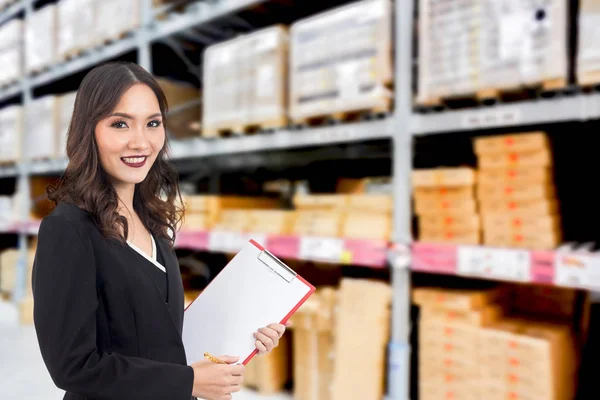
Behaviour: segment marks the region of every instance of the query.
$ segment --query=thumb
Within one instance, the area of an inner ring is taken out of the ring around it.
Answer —
[[[239,357],[226,355],[216,357],[223,361],[229,364],[233,364],[239,361]]]

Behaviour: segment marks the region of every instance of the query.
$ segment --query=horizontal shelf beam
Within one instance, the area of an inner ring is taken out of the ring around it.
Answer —
[[[220,1],[196,3],[188,12],[178,15],[170,15],[168,20],[163,22],[161,21],[154,23],[150,30],[150,39],[153,41],[184,31],[212,20],[255,5],[260,5],[267,0],[222,0]]]
[[[574,121],[582,121],[600,118],[600,94],[581,94],[554,98],[523,101],[506,104],[500,104],[455,110],[445,110],[437,112],[423,113],[413,113],[411,120],[411,131],[416,135],[483,129]]]
[[[25,1],[32,1],[30,0],[27,0],[23,1],[18,1],[4,9],[4,11],[0,12],[0,25],[1,25],[8,21],[20,12],[24,10],[25,6]]]
[[[181,140],[171,140],[171,156],[173,160],[233,155],[233,154],[283,150],[306,147],[314,147],[392,138],[393,134],[392,117],[386,119],[295,130],[281,130],[270,133],[265,133],[235,137],[210,139],[202,138],[197,138]],[[50,160],[42,160],[24,164],[28,173],[37,174],[58,173],[64,171],[68,163],[67,158]],[[18,173],[18,169],[14,167],[0,167],[0,176],[13,176]]]
[[[568,249],[541,251],[511,248],[500,248],[481,246],[473,246],[416,242],[412,246],[412,263],[411,267],[412,271],[440,274],[509,282],[532,283],[596,291],[600,291],[600,276],[596,272],[600,266],[600,253],[584,253]]]
[[[393,134],[392,117],[383,120],[343,124],[299,130],[279,130],[275,132],[216,139],[206,139],[198,138],[171,142],[172,154],[172,159],[197,158],[251,152],[281,150],[306,147],[330,145],[391,138]]]

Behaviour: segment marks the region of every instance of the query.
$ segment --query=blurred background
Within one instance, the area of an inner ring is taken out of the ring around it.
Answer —
[[[169,101],[168,130],[171,160],[178,171],[187,211],[176,245],[188,303],[192,301],[250,237],[257,240],[319,288],[293,318],[294,325],[276,351],[249,364],[244,391],[234,399],[361,400],[542,400],[599,399],[594,383],[598,357],[597,294],[600,289],[600,213],[598,189],[594,189],[600,136],[600,0],[177,0],[0,0],[0,385],[3,399],[61,399],[63,393],[54,387],[39,354],[32,318],[31,270],[40,220],[52,211],[44,190],[66,168],[65,143],[76,91],[87,71],[107,60],[135,61],[156,76]]]

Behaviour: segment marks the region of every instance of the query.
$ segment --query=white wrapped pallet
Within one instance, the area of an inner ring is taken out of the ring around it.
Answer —
[[[26,23],[25,30],[25,61],[27,73],[38,71],[53,64],[57,61],[57,51],[58,33],[57,29],[58,15],[56,6],[52,4],[44,7],[34,12]]]
[[[67,135],[73,112],[77,92],[76,91],[57,96],[56,102],[57,101],[58,114],[57,118],[56,157],[61,158],[66,157],[66,149]]]
[[[419,23],[418,46],[419,54],[418,103],[426,103],[441,97],[455,96],[475,92],[479,78],[479,57],[478,38],[480,34],[480,14],[481,0],[421,0],[419,4]]]
[[[25,132],[24,155],[26,160],[32,160],[50,158],[54,158],[56,151],[56,141],[58,126],[58,103],[54,95],[47,95],[33,100],[28,107],[25,125]]]
[[[58,5],[59,36],[58,47],[58,55],[60,59],[65,59],[93,46],[96,42],[96,26],[95,22],[96,4],[96,0],[62,0]]]
[[[600,37],[600,0],[580,0],[580,7],[578,20],[579,34],[578,38],[577,67],[577,82],[581,85],[595,85],[600,83],[600,46],[598,46],[598,37]]]
[[[208,47],[205,52],[204,59],[203,136],[216,136],[219,131],[226,130],[241,132],[254,127],[273,128],[284,126],[287,122],[286,111],[286,75],[288,36],[286,29],[279,24],[232,40]]]
[[[366,0],[347,5],[294,23],[290,30],[291,51],[290,58],[290,117],[295,121],[332,114],[359,111],[371,111],[378,112],[387,111],[391,108],[392,92],[387,86],[393,82],[392,53],[392,6],[390,0]]]
[[[541,85],[549,89],[565,86],[568,76],[568,8],[566,0],[424,0],[419,3],[419,80],[417,101],[422,104],[435,103],[441,99],[469,95],[484,97],[495,96],[497,91],[508,90]]]
[[[96,25],[97,34],[95,39],[101,44],[106,41],[118,40],[123,34],[137,29],[140,25],[140,0],[103,0],[96,3],[97,21],[99,21]]]
[[[22,107],[17,105],[0,109],[0,162],[16,162],[20,160],[21,156],[21,139],[23,132],[23,120]]]
[[[481,51],[481,80],[479,89],[493,88],[500,89],[536,85],[541,83],[550,88],[565,86],[568,75],[568,9],[566,0],[483,0],[480,46]]]
[[[20,79],[23,75],[23,21],[20,19],[13,19],[0,27],[0,85],[6,84]]]

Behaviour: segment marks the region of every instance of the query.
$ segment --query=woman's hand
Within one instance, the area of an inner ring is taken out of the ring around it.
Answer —
[[[290,326],[289,322],[283,325],[283,324],[274,323],[262,328],[253,334],[256,340],[255,344],[257,349],[259,350],[259,354],[265,354],[270,352],[279,345],[279,340],[285,332],[286,326]]]
[[[194,382],[192,396],[206,400],[228,400],[232,399],[232,393],[239,392],[243,381],[243,375],[245,368],[243,364],[237,365],[233,364],[239,360],[239,357],[225,356],[220,356],[219,359],[226,362],[228,364],[218,364],[205,360],[199,362],[191,365],[194,371]]]

